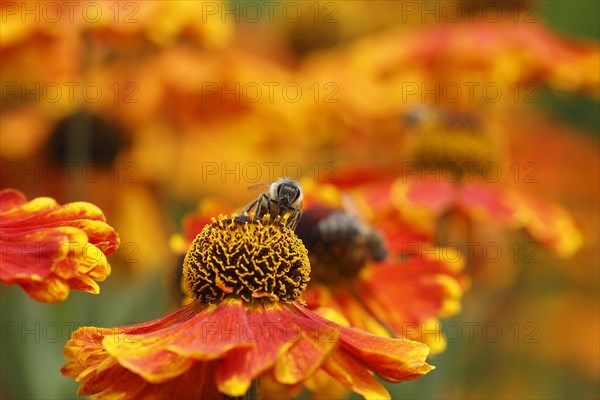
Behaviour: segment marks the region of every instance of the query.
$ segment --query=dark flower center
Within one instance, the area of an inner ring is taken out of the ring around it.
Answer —
[[[422,171],[444,171],[447,176],[457,180],[472,176],[479,176],[485,173],[486,169],[494,167],[490,163],[495,163],[500,159],[501,155],[497,149],[501,148],[499,141],[500,133],[494,132],[492,128],[473,115],[438,111],[437,113],[432,112],[418,118],[416,122],[410,122],[411,132],[406,145],[409,152],[409,157]]]
[[[282,301],[293,301],[298,299],[305,288],[309,279],[310,267],[307,250],[292,230],[285,226],[285,221],[278,219],[270,222],[268,214],[261,220],[255,219],[253,215],[238,215],[234,214],[229,218],[221,216],[205,227],[195,239],[185,257],[183,269],[184,281],[187,290],[195,298],[204,303],[220,302],[225,296],[237,296],[248,302],[261,298]]]

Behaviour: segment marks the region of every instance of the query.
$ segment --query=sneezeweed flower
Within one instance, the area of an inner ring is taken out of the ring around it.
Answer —
[[[0,278],[4,284],[18,284],[33,298],[39,301],[52,303],[65,300],[71,289],[98,294],[100,289],[97,282],[102,281],[110,274],[110,267],[105,256],[114,252],[120,243],[117,233],[105,222],[105,218],[100,209],[90,203],[78,202],[59,205],[52,198],[42,197],[28,201],[21,192],[11,189],[0,190],[0,235],[1,257]]]
[[[380,185],[377,192],[367,195],[390,199],[398,213],[424,230],[438,234],[438,241],[445,242],[447,238],[442,237],[447,227],[439,225],[449,222],[443,216],[454,215],[460,220],[466,220],[467,230],[472,222],[491,221],[496,224],[511,229],[524,229],[536,240],[546,245],[562,257],[569,257],[581,246],[582,236],[578,226],[568,212],[556,205],[545,202],[515,190],[508,181],[506,172],[511,168],[507,160],[507,144],[501,140],[501,131],[475,114],[451,112],[447,110],[430,108],[411,116],[408,125],[406,162],[402,164],[401,176],[389,182],[389,186]]]
[[[310,267],[306,248],[287,225],[287,219],[270,220],[268,215],[259,220],[245,213],[241,215],[219,216],[198,235],[186,255],[184,265],[184,281],[194,300],[185,307],[162,319],[131,326],[102,329],[85,327],[75,331],[65,348],[65,356],[70,362],[62,368],[62,373],[80,382],[78,395],[95,395],[101,398],[125,397],[130,398],[222,398],[226,396],[243,396],[261,374],[270,373],[279,384],[294,385],[305,381],[318,371],[324,371],[351,389],[368,398],[389,398],[387,391],[368,371],[372,371],[385,380],[395,382],[417,378],[433,368],[424,362],[429,349],[422,343],[378,337],[333,323],[302,306],[300,297],[309,279]]]
[[[512,181],[515,164],[510,162],[509,141],[501,128],[501,120],[487,121],[474,112],[459,112],[441,108],[422,107],[409,112],[405,117],[406,132],[401,163],[395,172],[388,169],[356,177],[343,177],[341,185],[354,187],[353,192],[366,213],[375,217],[371,222],[385,230],[390,238],[401,237],[405,229],[402,224],[407,223],[422,235],[442,244],[459,244],[470,239],[475,229],[482,225],[495,226],[498,233],[506,237],[506,231],[524,230],[536,241],[546,246],[561,257],[569,257],[582,246],[582,233],[574,218],[563,208],[526,193]],[[403,244],[394,239],[393,245]]]
[[[344,62],[341,66],[346,70],[353,70],[360,88],[366,88],[368,97],[358,101],[365,103],[374,100],[383,112],[398,112],[407,103],[429,101],[447,104],[477,104],[484,107],[495,104],[510,104],[534,100],[535,90],[542,84],[558,91],[580,91],[596,97],[599,78],[599,48],[598,43],[572,40],[556,33],[542,22],[534,23],[517,22],[505,19],[493,22],[482,20],[432,24],[408,31],[401,26],[364,38],[342,55]],[[498,96],[484,93],[478,89],[489,83],[502,91],[504,95]],[[473,91],[468,88],[469,83],[478,85]],[[369,109],[376,112],[374,103]],[[357,88],[354,94],[361,93]]]
[[[427,253],[419,253],[422,237],[403,235],[406,247],[394,246],[389,253],[386,244],[388,238],[364,222],[340,208],[322,203],[307,207],[299,223],[298,234],[307,247],[312,268],[311,281],[304,297],[310,309],[331,308],[343,316],[351,326],[379,335],[400,337],[425,342],[434,353],[444,351],[446,342],[441,332],[440,317],[449,317],[460,310],[460,301],[466,282],[461,273],[463,265],[459,258],[450,253],[453,249],[442,249],[430,244]]]

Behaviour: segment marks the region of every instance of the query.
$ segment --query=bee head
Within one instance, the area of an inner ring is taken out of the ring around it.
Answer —
[[[288,178],[283,178],[278,181],[272,184],[270,192],[270,197],[280,203],[284,206],[288,207],[293,206],[298,207],[300,202],[302,201],[302,192],[299,184],[296,182]]]

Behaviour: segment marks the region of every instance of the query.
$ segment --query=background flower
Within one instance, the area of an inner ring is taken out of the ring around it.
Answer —
[[[117,249],[120,241],[118,235],[107,223],[101,211],[92,204],[81,202],[59,206],[52,198],[37,198],[28,202],[24,195],[16,190],[7,189],[0,191],[0,241],[2,260],[0,275],[2,282],[6,284],[17,284],[36,300],[46,302],[58,302],[66,299],[71,288],[97,294],[101,291],[96,281],[103,281],[110,273],[110,266],[105,257]]]

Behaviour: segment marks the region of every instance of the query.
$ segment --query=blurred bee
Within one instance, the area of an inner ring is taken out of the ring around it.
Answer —
[[[267,192],[262,194],[254,201],[247,206],[244,211],[249,212],[254,209],[255,218],[261,218],[268,213],[273,221],[278,216],[283,217],[288,214],[287,226],[295,230],[302,213],[300,209],[302,205],[303,195],[301,187],[299,183],[289,178],[284,177],[275,182],[271,183]],[[258,185],[259,188],[264,185]]]
[[[386,258],[388,252],[383,237],[379,232],[345,210],[323,206],[314,206],[305,210],[303,216],[298,225],[297,234],[309,251],[309,257],[312,267],[311,278],[318,282],[332,283],[355,276],[366,263],[372,261],[380,261]]]

